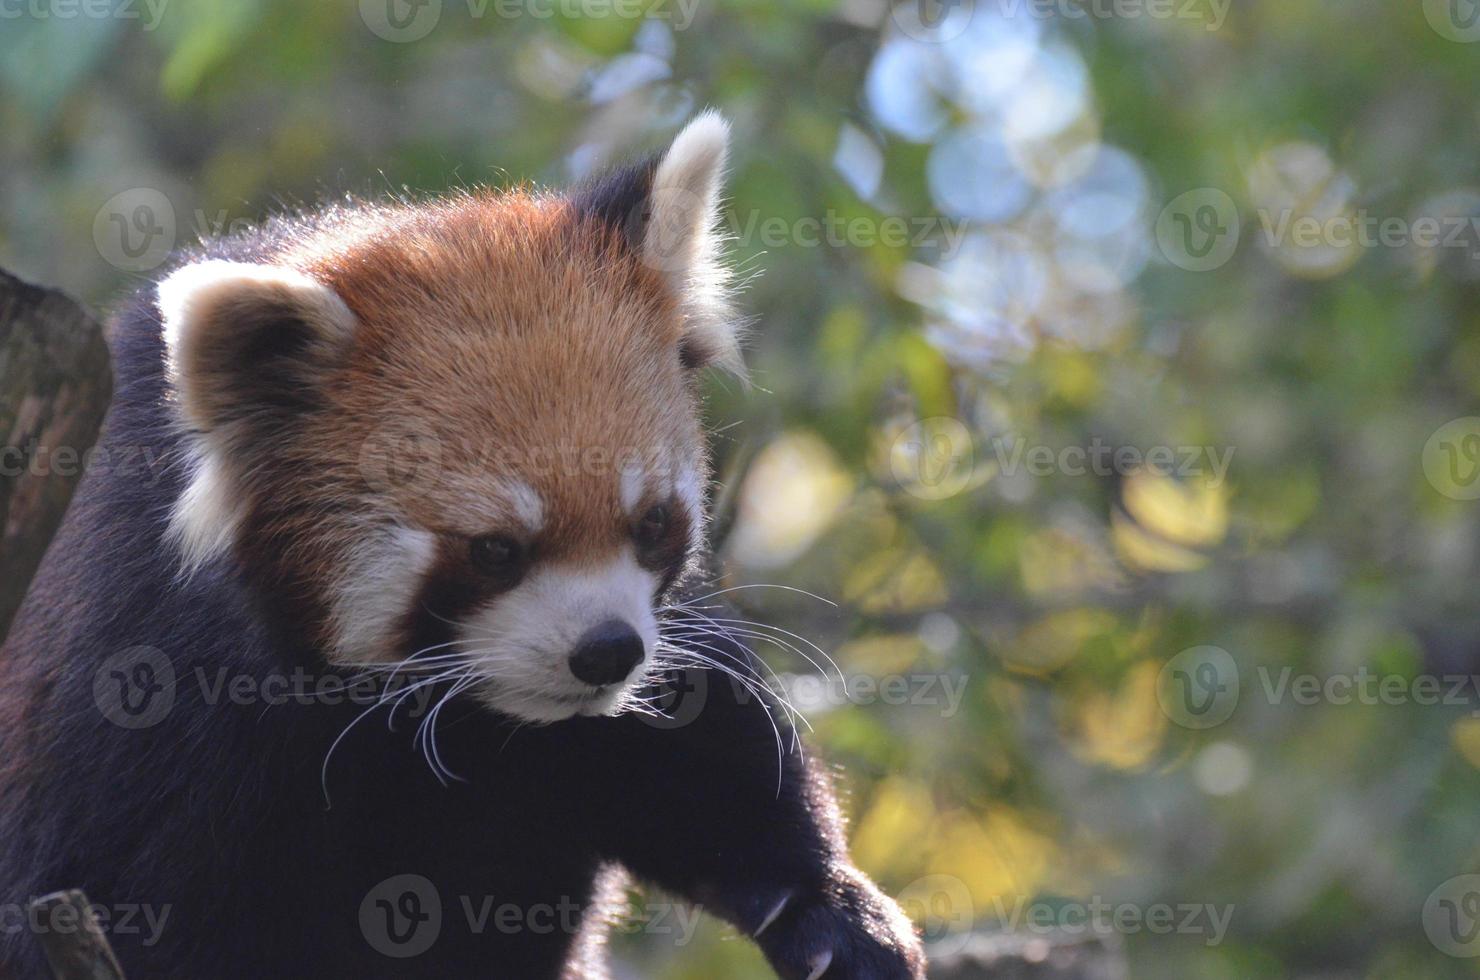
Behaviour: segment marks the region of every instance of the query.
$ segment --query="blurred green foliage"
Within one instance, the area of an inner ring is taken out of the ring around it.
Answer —
[[[789,684],[846,789],[857,858],[946,945],[958,927],[994,928],[1025,902],[1233,907],[1227,933],[1126,931],[1133,976],[1474,976],[1473,960],[1442,954],[1430,894],[1450,877],[1480,870],[1480,723],[1474,682],[1449,704],[1300,702],[1276,692],[1281,675],[1471,676],[1480,672],[1480,504],[1466,498],[1480,423],[1436,434],[1480,400],[1478,45],[1446,36],[1443,4],[1370,0],[1174,4],[1175,16],[1013,1],[916,10],[869,1],[643,3],[647,17],[619,17],[602,3],[192,1],[112,5],[107,16],[64,16],[65,0],[10,7],[0,23],[0,264],[105,307],[150,270],[113,244],[142,188],[164,196],[149,225],[178,244],[326,194],[432,192],[467,183],[561,182],[658,145],[701,105],[721,106],[737,126],[729,225],[753,323],[754,393],[713,386],[727,587],[769,583],[818,594],[752,587],[730,594],[751,618],[807,637],[834,655],[855,693],[848,699]],[[690,944],[639,930],[617,949],[638,976],[756,976],[757,954],[709,921]],[[1181,651],[1226,650],[1240,686],[1226,721],[1198,729],[1176,700],[1207,661]],[[1397,221],[1389,241],[1342,245],[1336,232],[1368,219]],[[1223,235],[1224,262],[1201,272],[1186,233]],[[818,672],[783,643],[765,652],[792,679]],[[1184,193],[1225,194],[1228,207],[1164,213]],[[905,678],[910,697],[858,696],[879,679]],[[1096,446],[1148,455],[1087,466]],[[1314,219],[1322,230],[1302,244],[1285,220]],[[1440,243],[1418,242],[1425,215],[1446,231]],[[879,241],[891,217],[910,228],[906,240]],[[1172,473],[1151,465],[1155,446],[1173,451]]]

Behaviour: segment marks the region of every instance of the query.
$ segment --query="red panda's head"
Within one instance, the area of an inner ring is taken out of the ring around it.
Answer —
[[[455,658],[479,696],[503,713],[538,722],[620,709],[653,658],[661,597],[691,562],[702,537],[707,466],[694,373],[708,363],[740,371],[738,344],[714,227],[729,130],[717,115],[695,119],[660,157],[569,196],[519,191],[467,193],[434,203],[344,207],[304,221],[254,263],[210,259],[182,267],[159,286],[173,405],[195,457],[191,482],[173,507],[172,530],[188,571],[229,553],[266,593],[269,615],[338,664],[389,663],[417,654]]]

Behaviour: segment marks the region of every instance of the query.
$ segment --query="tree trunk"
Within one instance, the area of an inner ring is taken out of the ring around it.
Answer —
[[[92,447],[111,396],[112,382],[102,328],[87,311],[60,293],[27,284],[0,270],[0,433],[5,439],[0,454],[0,639],[5,634],[80,479],[87,451]]]

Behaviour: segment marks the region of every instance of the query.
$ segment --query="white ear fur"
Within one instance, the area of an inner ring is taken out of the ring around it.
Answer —
[[[296,270],[273,266],[217,260],[209,260],[180,268],[157,286],[171,380],[180,396],[184,420],[195,428],[210,430],[217,426],[218,393],[206,389],[212,375],[229,370],[237,365],[212,363],[213,346],[227,348],[233,338],[227,334],[252,329],[253,323],[228,323],[234,311],[247,320],[253,307],[294,312],[326,342],[346,340],[355,330],[355,317],[334,291]]]
[[[667,275],[681,303],[684,320],[684,340],[703,360],[744,376],[737,318],[729,300],[730,273],[722,261],[723,238],[718,229],[720,196],[729,143],[730,125],[716,112],[709,109],[692,120],[674,140],[656,168],[649,197],[650,212],[643,243],[644,260]]]
[[[254,331],[281,330],[287,319],[309,333],[304,358],[312,359],[312,348],[335,347],[352,337],[356,318],[333,290],[293,269],[212,259],[180,268],[158,284],[157,294],[167,358],[167,375],[176,395],[180,425],[189,432],[194,451],[193,472],[171,515],[170,533],[182,552],[187,573],[231,546],[244,513],[245,496],[234,482],[244,463],[242,454],[251,437],[246,420],[254,415],[251,400],[254,388],[273,383],[253,375]]]

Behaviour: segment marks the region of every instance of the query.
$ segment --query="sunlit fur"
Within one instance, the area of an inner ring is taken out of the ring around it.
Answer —
[[[88,471],[0,652],[0,906],[21,909],[30,897],[77,886],[104,909],[170,910],[158,944],[118,928],[109,937],[128,976],[186,980],[302,976],[566,980],[602,978],[606,919],[620,891],[618,867],[751,935],[779,976],[924,980],[924,956],[904,914],[851,864],[828,769],[804,756],[780,684],[744,642],[754,639],[824,662],[799,636],[739,619],[719,605],[732,590],[699,584],[708,468],[699,423],[698,370],[741,367],[714,223],[728,127],[708,114],[687,127],[660,157],[615,170],[569,192],[471,191],[440,201],[342,202],[203,245],[123,304],[109,331],[117,384],[100,443],[105,456],[163,460],[148,478],[107,466]],[[394,903],[378,889],[411,873],[441,900],[440,931],[426,950],[402,957],[372,941]],[[626,682],[583,687],[567,660],[587,626],[614,617],[638,631],[644,655]],[[160,673],[145,700],[164,712],[137,726],[106,710],[140,647]],[[501,930],[462,914],[488,901],[526,910],[573,908],[575,919],[554,929]],[[0,977],[46,975],[41,946],[29,929],[0,929]],[[495,534],[526,544],[529,563],[507,576],[472,540]],[[303,676],[312,696],[268,699],[280,681]],[[340,697],[362,679],[373,682],[366,701]]]
[[[478,644],[481,661],[489,665],[490,680],[474,689],[493,707],[515,717],[533,721],[557,721],[575,714],[604,714],[626,705],[631,687],[646,676],[644,665],[634,670],[629,686],[595,689],[579,682],[566,667],[566,659],[584,630],[610,618],[621,618],[638,631],[651,658],[659,636],[652,600],[659,583],[656,576],[640,567],[626,545],[604,564],[584,565],[558,564],[536,569],[525,581],[475,614],[459,633],[459,640]]]
[[[472,687],[494,707],[533,722],[617,709],[644,674],[635,670],[626,688],[596,691],[576,681],[564,664],[583,631],[615,615],[637,628],[651,654],[657,635],[652,606],[665,577],[640,568],[629,551],[639,508],[670,500],[682,510],[691,551],[702,539],[707,468],[690,357],[699,349],[707,362],[738,367],[738,351],[713,224],[728,129],[710,114],[691,125],[656,166],[640,243],[629,240],[626,227],[586,215],[568,197],[525,190],[464,193],[442,201],[340,208],[280,235],[249,263],[213,259],[184,266],[161,283],[159,297],[181,425],[191,434],[196,477],[175,507],[173,525],[186,573],[228,549],[246,550],[300,593],[294,626],[307,628],[340,664],[388,662],[414,654],[425,576],[475,536],[511,531],[538,542],[538,564],[515,588],[457,610],[456,639],[481,642],[486,682]],[[280,406],[262,394],[275,383],[308,420],[273,419]],[[291,367],[276,366],[273,344],[290,346]],[[300,336],[284,338],[280,320],[296,318]],[[254,329],[264,334],[260,345],[241,339]]]

